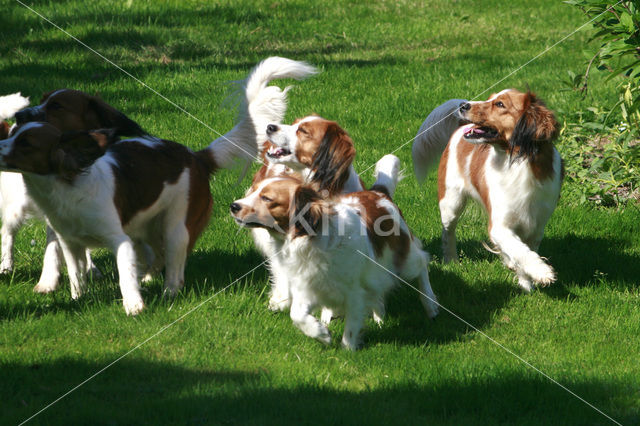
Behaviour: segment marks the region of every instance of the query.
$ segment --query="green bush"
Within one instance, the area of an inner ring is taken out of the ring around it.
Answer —
[[[601,42],[599,48],[590,59],[583,74],[577,75],[570,71],[568,85],[586,94],[592,67],[610,74],[606,80],[614,79],[618,81],[618,101],[612,106],[606,108],[594,106],[570,115],[562,131],[568,180],[579,183],[573,190],[578,193],[582,201],[593,200],[606,205],[617,204],[633,199],[638,200],[640,196],[640,125],[640,11],[636,1],[592,0],[569,0],[565,2],[581,9],[592,21],[595,32],[591,39]]]

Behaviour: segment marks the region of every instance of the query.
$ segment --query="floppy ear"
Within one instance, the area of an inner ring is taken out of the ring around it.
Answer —
[[[52,170],[64,181],[71,182],[75,176],[76,176],[81,172],[81,168],[78,165],[73,156],[67,153],[63,149],[59,148],[52,152],[51,161]]]
[[[344,130],[335,123],[330,123],[321,142],[317,151],[313,156],[311,168],[313,171],[313,176],[311,182],[317,185],[321,191],[325,189],[332,195],[341,192],[341,191],[349,176],[349,169],[355,157],[355,149],[351,139]]]
[[[302,185],[297,188],[294,195],[292,210],[294,213],[294,219],[292,224],[293,228],[294,237],[307,235],[311,236],[316,235],[322,223],[323,214],[329,214],[329,209],[326,203],[322,198],[319,193],[309,186]]]
[[[111,106],[99,98],[95,97],[90,97],[89,102],[89,107],[96,116],[101,127],[106,128],[111,128],[115,129],[115,134],[119,136],[127,135],[132,136],[143,136],[148,134],[137,123],[130,119],[124,114]]]
[[[557,123],[553,112],[548,109],[542,101],[537,98],[535,94],[527,91],[525,103],[525,110],[515,127],[513,133],[509,142],[511,147],[519,147],[519,151],[516,158],[523,157],[529,157],[533,158],[538,152],[541,142],[550,142],[556,138],[558,132],[557,127]]]
[[[94,131],[90,132],[82,131],[64,133],[61,137],[58,148],[52,154],[51,160],[53,168],[59,175],[63,179],[69,181],[82,172],[96,161],[100,157],[104,154],[107,147],[114,136],[109,136],[110,132]]]

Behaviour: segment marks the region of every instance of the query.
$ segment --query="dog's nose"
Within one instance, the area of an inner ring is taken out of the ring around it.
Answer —
[[[278,126],[273,124],[269,124],[266,131],[268,135],[269,135],[278,131]]]
[[[466,102],[462,103],[461,103],[459,108],[461,112],[463,112],[468,111],[471,107],[470,103]]]
[[[232,204],[231,202],[230,209],[233,214],[234,214],[238,212],[242,209],[242,206],[239,204],[235,202],[233,202]]]

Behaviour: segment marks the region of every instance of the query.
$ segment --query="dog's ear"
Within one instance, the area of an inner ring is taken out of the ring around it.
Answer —
[[[130,119],[124,114],[111,106],[98,97],[90,97],[89,102],[89,109],[95,115],[100,126],[104,128],[113,128],[116,135],[121,136],[127,135],[132,136],[143,136],[148,134],[134,121]]]
[[[65,151],[61,148],[56,148],[51,155],[51,169],[63,180],[70,183],[81,171],[81,169],[73,156]]]
[[[109,135],[111,131],[105,133],[101,131],[77,131],[62,134],[58,147],[52,153],[51,161],[53,168],[63,180],[72,181],[74,177],[81,173],[105,153],[106,149],[114,137]]]
[[[340,193],[349,176],[349,169],[355,157],[356,152],[354,147],[353,142],[346,132],[336,123],[333,122],[328,125],[323,139],[313,157],[311,168],[313,171],[311,182],[317,185],[319,189],[326,190],[332,195]]]
[[[293,201],[292,211],[294,212],[292,223],[290,223],[294,237],[307,235],[312,236],[316,235],[322,224],[323,218],[326,214],[329,214],[329,208],[326,202],[317,191],[308,185],[301,185],[295,190]]]
[[[509,143],[512,148],[518,147],[518,151],[517,158],[522,157],[526,157],[533,158],[538,152],[541,142],[551,142],[557,137],[558,131],[555,116],[535,94],[527,91],[525,99],[525,110],[515,127]]]

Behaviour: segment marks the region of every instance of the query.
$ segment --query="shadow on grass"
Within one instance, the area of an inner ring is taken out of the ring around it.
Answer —
[[[69,282],[65,273],[57,290],[49,295],[34,294],[29,291],[36,283],[40,274],[39,266],[23,268],[13,277],[14,281],[29,289],[26,293],[21,288],[19,297],[9,297],[0,299],[0,319],[11,319],[22,316],[39,317],[48,313],[60,311],[76,312],[98,305],[109,305],[122,299],[118,281],[117,268],[113,256],[105,250],[98,255],[93,260],[105,276],[90,281],[86,292],[77,302],[70,298]],[[264,286],[252,283],[264,283],[268,278],[268,272],[264,266],[259,266],[264,260],[257,252],[252,251],[245,255],[238,255],[229,252],[213,250],[197,250],[188,257],[185,272],[185,286],[178,297],[190,297],[203,298],[223,289],[231,284],[241,286],[244,290],[251,289],[257,294],[261,293]],[[159,309],[170,305],[170,301],[163,298],[164,285],[163,276],[159,275],[149,283],[142,283],[141,288],[142,296],[147,306],[160,305]],[[0,277],[0,285],[8,285],[12,277]]]
[[[458,340],[467,333],[472,332],[473,328],[464,323],[460,318],[481,330],[489,323],[495,312],[499,310],[520,292],[509,283],[495,282],[486,283],[482,286],[470,286],[456,274],[439,268],[431,268],[429,273],[432,286],[440,304],[451,312],[441,308],[438,316],[433,321],[428,318],[419,299],[419,293],[402,283],[387,299],[387,313],[384,327],[369,326],[365,331],[365,345],[373,344],[377,342],[393,342],[405,345],[440,344]]]
[[[388,385],[358,392],[340,391],[327,386],[290,384],[274,384],[267,369],[248,371],[218,371],[207,369],[191,369],[164,363],[124,359],[49,408],[34,419],[34,423],[59,424],[96,423],[105,424],[422,424],[426,422],[444,424],[609,424],[606,418],[551,382],[539,376],[534,377],[507,374],[497,379],[486,378],[446,379],[425,385],[396,384],[391,377]],[[15,424],[28,418],[107,365],[110,360],[99,362],[65,359],[48,363],[27,365],[13,363],[0,366],[1,383],[0,423]],[[570,381],[565,384],[573,391],[622,423],[631,424],[638,420],[638,409],[624,395],[634,389],[630,383]]]

